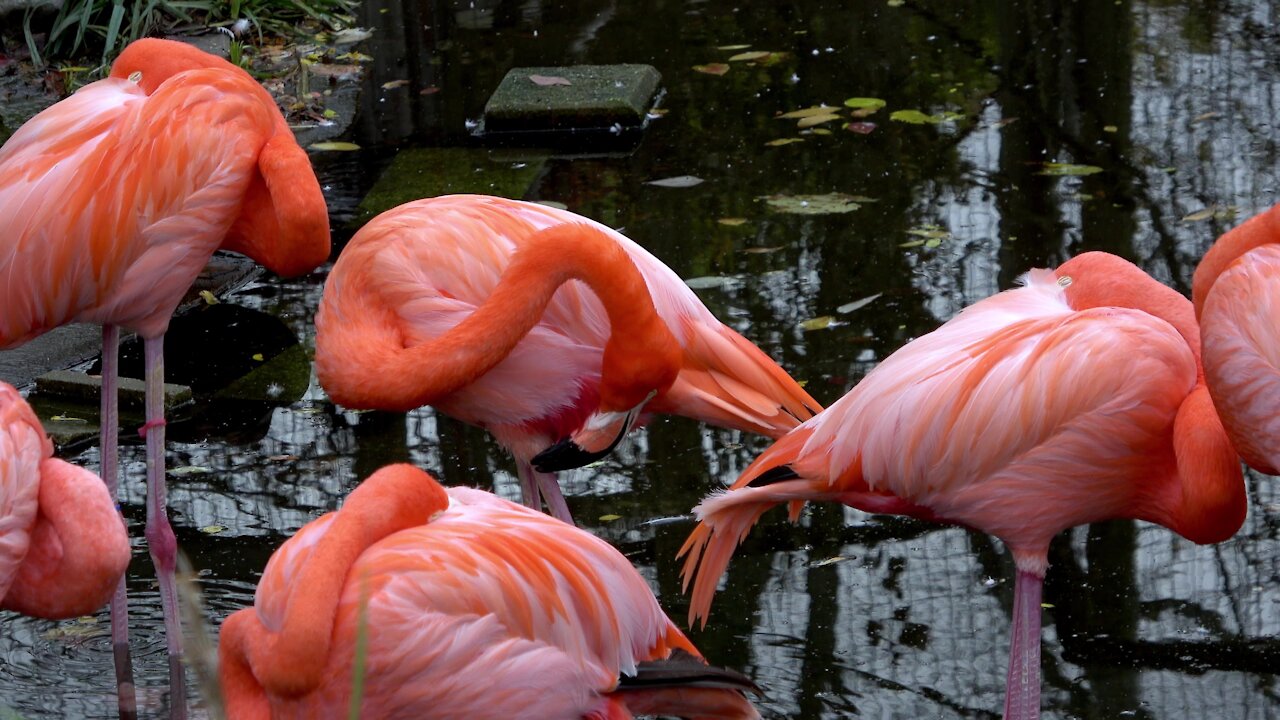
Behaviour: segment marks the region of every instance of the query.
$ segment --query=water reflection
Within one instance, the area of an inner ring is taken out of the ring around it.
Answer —
[[[338,229],[355,215],[355,204],[399,146],[474,146],[466,127],[510,66],[649,61],[663,73],[667,113],[628,156],[552,160],[528,197],[555,200],[628,233],[685,277],[731,276],[737,280],[698,292],[714,313],[779,359],[822,402],[835,400],[887,354],[1034,267],[1092,248],[1116,251],[1185,292],[1196,261],[1217,234],[1276,199],[1277,150],[1272,120],[1280,109],[1280,55],[1273,31],[1276,3],[1229,5],[1121,1],[907,4],[794,2],[747,8],[693,1],[467,2],[366,4],[361,23],[377,29],[354,139],[370,152],[314,156]],[[745,671],[769,691],[762,705],[767,717],[870,717],[993,718],[1002,702],[1013,570],[998,542],[961,530],[825,507],[811,509],[796,527],[770,515],[737,554],[707,630],[692,633],[709,658]],[[1116,522],[1069,532],[1055,543],[1045,599],[1045,718],[1268,718],[1280,713],[1275,684],[1280,620],[1275,481],[1249,474],[1251,513],[1238,538],[1214,548],[1196,547],[1159,528]],[[300,398],[239,414],[211,406],[216,422],[171,445],[169,466],[208,469],[170,478],[170,502],[180,542],[198,568],[216,622],[245,603],[267,556],[290,532],[336,505],[357,481],[385,462],[408,458],[454,484],[471,484],[518,498],[513,463],[481,432],[424,409],[404,415],[338,411],[312,380]],[[662,418],[596,467],[561,475],[574,516],[626,552],[677,618],[687,610],[672,557],[691,527],[679,519],[702,495],[733,480],[768,441]],[[0,701],[29,717],[107,717],[110,659],[104,640],[5,615],[0,647]],[[130,580],[139,682],[151,707],[163,704],[164,668],[150,562],[140,548]],[[299,280],[255,282],[230,301],[278,317],[308,353],[324,271]],[[803,134],[773,114],[853,96],[885,98],[872,133]],[[849,215],[807,216],[770,213],[760,195],[834,191],[874,198]],[[772,67],[737,64],[722,78],[695,73],[692,65],[725,60],[736,43],[790,54]],[[122,453],[133,537],[141,538],[143,448],[133,445]],[[961,112],[965,120],[910,126],[887,118],[895,109]],[[1104,171],[1083,177],[1041,175],[1044,161],[1098,166]],[[688,189],[653,188],[646,179],[694,174],[708,181]],[[838,324],[806,333],[802,320],[836,314]],[[937,243],[910,245],[927,226],[946,232]],[[842,316],[836,307],[879,293],[866,307]],[[780,137],[803,137],[802,144],[765,146]],[[400,78],[410,85],[385,91],[381,84]]]

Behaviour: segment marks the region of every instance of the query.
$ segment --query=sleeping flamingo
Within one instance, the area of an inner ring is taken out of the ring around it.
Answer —
[[[1060,531],[1081,524],[1115,518],[1134,518],[1158,523],[1198,543],[1222,542],[1241,527],[1247,506],[1239,461],[1213,408],[1199,365],[1199,334],[1191,303],[1118,256],[1095,252],[1079,255],[1054,271],[1032,270],[1023,285],[974,304],[938,329],[894,352],[839,401],[774,444],[725,492],[707,498],[696,510],[701,521],[683,547],[685,588],[694,580],[689,622],[707,616],[712,596],[734,549],[765,510],[786,502],[794,520],[806,500],[836,501],[868,512],[901,514],[962,525],[996,535],[1009,547],[1017,567],[1005,719],[1022,720],[1039,716],[1040,598],[1049,542]]]
[[[88,471],[52,457],[53,448],[35,414],[13,387],[0,381],[0,608],[47,619],[62,619],[92,613],[107,603],[131,560],[128,539],[112,500],[101,480]]]
[[[673,413],[722,426],[778,437],[821,407],[765,353],[716,319],[676,275],[640,246],[607,227],[567,211],[497,197],[456,195],[410,202],[379,215],[358,232],[342,252],[327,281],[317,318],[316,373],[332,400],[349,408],[403,411],[430,404],[459,419],[488,429],[515,456],[525,503],[539,509],[541,492],[554,516],[572,522],[553,472],[584,465],[608,453],[630,429],[655,413]]]
[[[1236,449],[1250,466],[1266,474],[1280,475],[1280,362],[1280,206],[1276,206],[1224,234],[1203,257],[1194,275],[1193,296],[1202,334],[1205,375],[1210,394]]]
[[[741,692],[755,687],[740,674],[707,666],[695,648],[664,614],[644,580],[617,550],[589,533],[483,491],[466,488],[443,489],[429,474],[408,465],[391,465],[376,472],[352,492],[341,509],[307,524],[271,556],[257,590],[254,607],[235,612],[221,627],[219,671],[230,720],[277,718],[511,718],[623,720],[637,713],[723,719],[760,717]]]
[[[242,252],[283,276],[304,272],[326,260],[330,248],[325,202],[309,163],[269,94],[241,68],[182,43],[151,39],[134,42],[121,53],[108,78],[86,86],[22,125],[0,150],[0,269],[0,348],[13,347],[66,322],[103,324],[102,457],[100,472],[114,498],[116,482],[116,361],[120,326],[138,332],[146,343],[147,540],[159,577],[171,665],[182,655],[174,576],[175,539],[167,519],[164,480],[163,337],[173,310],[214,251],[221,248]],[[126,613],[122,581],[111,611],[123,713],[129,714]]]

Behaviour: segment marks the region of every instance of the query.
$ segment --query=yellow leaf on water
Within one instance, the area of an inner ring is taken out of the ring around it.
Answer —
[[[709,64],[693,66],[693,70],[701,73],[719,76],[726,74],[730,70],[730,66],[724,63],[713,63]]]
[[[819,105],[775,115],[775,119],[799,119],[813,116],[830,114],[839,109],[831,106]]]
[[[748,44],[735,44],[733,45],[727,45],[719,46],[715,49],[725,51],[733,51],[746,49],[751,46]]]
[[[805,142],[802,138],[779,138],[765,143],[766,146],[773,147],[783,146],[788,144]]]
[[[382,89],[387,90],[403,87],[408,85],[409,81],[405,79],[399,79],[386,82],[381,85]]]
[[[825,114],[812,115],[800,119],[796,126],[801,129],[812,127],[820,124],[840,119],[839,115],[827,113]]]
[[[354,143],[348,142],[327,141],[325,142],[320,142],[309,145],[309,149],[320,151],[352,151],[359,150],[360,146]]]
[[[209,525],[199,528],[200,531],[206,534],[218,534],[228,529],[225,525],[214,524],[213,525]]]
[[[1212,217],[1217,209],[1214,205],[1209,207],[1189,214],[1180,219],[1183,222],[1193,222],[1206,220]]]
[[[732,217],[718,218],[716,223],[723,225],[733,227],[744,225],[748,221],[744,218]]]
[[[262,353],[256,353],[251,356],[253,360],[261,362],[265,359]]]
[[[212,292],[208,290],[201,290],[198,295],[205,301],[207,305],[216,305],[220,302]]]
[[[622,515],[612,514],[607,514],[599,517],[599,522],[611,522],[616,520],[621,519]]]
[[[743,61],[751,61],[765,58],[773,54],[769,51],[754,51],[737,54],[728,58],[728,62]]]
[[[824,329],[834,326],[836,317],[827,315],[829,316],[822,316],[806,320],[800,323],[801,328],[806,331],[810,331]]]

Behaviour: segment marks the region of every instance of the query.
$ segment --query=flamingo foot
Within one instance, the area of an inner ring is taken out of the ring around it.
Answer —
[[[1004,720],[1037,720],[1040,715],[1040,663],[1041,605],[1043,577],[1035,573],[1019,570],[1015,582],[1015,598],[1013,611],[1010,656],[1007,683]]]

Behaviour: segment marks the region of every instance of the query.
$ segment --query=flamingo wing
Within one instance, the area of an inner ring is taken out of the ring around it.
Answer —
[[[835,500],[873,512],[903,513],[975,527],[1006,540],[1020,561],[1030,562],[1062,528],[1112,517],[1132,516],[1132,479],[1173,472],[1172,427],[1180,405],[1196,383],[1196,361],[1186,340],[1166,321],[1123,307],[1073,311],[1051,271],[1032,271],[1024,286],[979,302],[939,328],[891,355],[844,397],[763,453],[726,492],[707,498],[696,510],[702,522],[684,545],[686,585],[697,574],[690,618],[704,614],[732,550],[762,513],[774,504],[791,503],[794,514],[804,500]],[[1151,457],[1167,459],[1166,467],[1151,467]]]
[[[94,83],[45,111],[18,130],[0,153],[0,215],[9,230],[0,252],[0,347],[13,346],[67,321],[110,322],[130,327],[149,337],[162,333],[176,304],[234,222],[260,148],[271,135],[273,117],[251,92],[252,79],[208,69],[176,74],[147,97],[132,81],[112,78]]]
[[[1208,387],[1233,444],[1249,465],[1267,474],[1280,474],[1280,449],[1273,440],[1280,437],[1280,416],[1275,412],[1280,396],[1280,328],[1276,321],[1280,314],[1280,246],[1266,245],[1248,251],[1217,276],[1205,300],[1201,317],[1203,363]]]
[[[0,381],[0,600],[4,599],[28,551],[38,508],[40,463],[52,455],[52,447],[31,409],[12,386]]]

